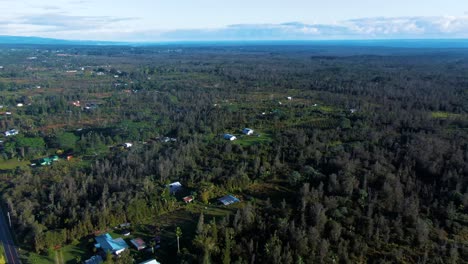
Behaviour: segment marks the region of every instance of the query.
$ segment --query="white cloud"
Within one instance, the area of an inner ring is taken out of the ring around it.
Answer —
[[[293,22],[278,24],[241,24],[209,29],[184,29],[164,31],[158,30],[138,30],[137,25],[140,19],[131,17],[120,18],[105,16],[75,16],[60,12],[52,12],[54,7],[48,7],[50,11],[40,14],[17,17],[13,19],[0,19],[0,35],[24,35],[73,39],[132,41],[203,40],[304,40],[327,39],[384,39],[439,38],[468,38],[468,16],[406,17],[380,17],[355,19],[329,24],[309,24],[297,22]]]

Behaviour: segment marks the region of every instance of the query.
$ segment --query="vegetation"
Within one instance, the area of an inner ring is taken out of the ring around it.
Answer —
[[[468,49],[422,50],[320,46],[218,46],[210,47],[184,45],[150,47],[48,46],[0,47],[0,106],[0,130],[18,129],[19,134],[1,137],[0,173],[2,200],[8,207],[24,263],[78,263],[98,253],[94,246],[94,236],[108,232],[127,241],[138,236],[155,249],[148,251],[126,250],[120,258],[107,257],[106,263],[137,263],[153,257],[164,263],[461,263],[468,259],[468,101],[466,71],[468,67]],[[217,199],[227,194],[235,195],[242,202],[222,207]],[[175,181],[181,182],[184,189],[172,195],[166,185]],[[129,223],[132,235],[123,237],[122,223]],[[254,128],[254,135],[242,135],[242,128]],[[224,133],[236,135],[236,141],[223,140]],[[55,156],[59,159],[41,166],[40,161]],[[191,195],[196,199],[191,203],[183,203],[182,198]],[[160,247],[156,247],[156,238],[160,238]]]

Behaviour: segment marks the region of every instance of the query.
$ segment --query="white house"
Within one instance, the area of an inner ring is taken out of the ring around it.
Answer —
[[[16,135],[20,132],[17,131],[19,130],[13,129],[9,130],[4,132],[5,136],[11,136]]]
[[[253,135],[254,131],[253,129],[248,128],[244,128],[242,132],[243,134],[248,135]]]
[[[129,142],[125,143],[122,145],[126,148],[130,148],[134,145],[131,143],[127,143]]]
[[[226,134],[222,137],[224,137],[224,139],[232,141],[237,139],[234,135],[230,134]]]
[[[182,187],[181,183],[177,181],[178,182],[174,182],[168,185],[171,194],[174,194],[182,188]]]
[[[17,107],[23,107],[25,105],[23,103],[19,103],[18,102]]]
[[[288,100],[292,100],[292,97],[290,96],[287,97]]]

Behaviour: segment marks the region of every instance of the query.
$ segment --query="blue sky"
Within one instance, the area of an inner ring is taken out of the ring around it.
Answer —
[[[433,38],[468,38],[468,0],[462,0],[307,0],[233,0],[229,1],[217,0],[84,0],[20,0],[0,0],[0,8],[3,12],[0,18],[0,35],[36,36],[71,39],[130,41],[212,40],[280,40],[351,39]]]

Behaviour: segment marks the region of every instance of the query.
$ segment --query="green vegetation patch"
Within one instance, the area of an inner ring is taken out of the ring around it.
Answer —
[[[462,116],[459,114],[452,113],[448,112],[436,111],[435,112],[431,112],[431,117],[437,119],[450,119],[459,118]]]
[[[25,160],[20,161],[15,159],[9,159],[11,160],[1,161],[0,162],[0,170],[12,170],[17,168],[18,167],[25,167],[29,165],[29,161],[25,161]]]

